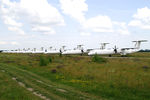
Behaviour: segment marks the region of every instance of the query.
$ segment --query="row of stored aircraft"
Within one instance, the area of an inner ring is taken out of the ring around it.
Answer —
[[[140,40],[136,41],[132,41],[135,42],[135,46],[132,48],[120,48],[120,49],[115,46],[116,47],[107,49],[106,46],[106,45],[110,43],[101,43],[101,47],[96,49],[86,49],[88,50],[83,49],[83,45],[78,45],[76,48],[72,49],[65,49],[66,46],[63,46],[59,49],[53,49],[53,47],[48,48],[50,49],[45,49],[42,47],[41,46],[41,50],[38,50],[35,48],[31,50],[30,48],[21,50],[20,49],[16,50],[4,50],[1,52],[6,53],[38,53],[53,54],[60,54],[65,55],[78,54],[82,55],[86,53],[90,56],[97,54],[98,55],[108,55],[110,56],[114,54],[126,55],[132,53],[134,53],[140,51],[140,48],[141,42],[147,42],[147,40]]]

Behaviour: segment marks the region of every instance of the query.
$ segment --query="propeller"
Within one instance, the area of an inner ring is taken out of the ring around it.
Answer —
[[[80,55],[82,56],[84,52],[84,51],[85,50],[81,49],[82,54]]]
[[[61,48],[60,50],[59,50],[61,54],[62,52]]]
[[[114,48],[113,47],[115,54],[117,53],[117,49],[118,49],[116,46],[116,44]]]

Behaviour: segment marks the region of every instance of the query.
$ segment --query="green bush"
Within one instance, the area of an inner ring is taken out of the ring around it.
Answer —
[[[47,66],[49,61],[47,60],[49,59],[44,58],[46,57],[40,56],[40,66]]]
[[[106,63],[107,61],[108,60],[104,58],[99,56],[96,54],[92,57],[92,61],[94,62],[101,63]]]
[[[51,62],[52,64],[52,57],[50,57],[48,59],[50,64]]]
[[[62,57],[62,53],[61,54],[60,52],[59,57]]]

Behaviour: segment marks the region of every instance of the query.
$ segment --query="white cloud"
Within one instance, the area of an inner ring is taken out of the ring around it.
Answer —
[[[98,16],[87,19],[82,25],[83,29],[82,29],[84,33],[84,30],[89,30],[91,32],[106,33],[113,33],[113,34],[115,33],[125,35],[129,35],[130,33],[128,29],[127,24],[124,22],[122,22],[112,21],[110,17],[105,15],[106,16],[102,15],[98,15]]]
[[[84,24],[83,22],[83,28],[88,29],[90,29],[94,32],[113,32],[112,26],[112,22],[110,18],[107,16],[97,15],[99,16],[93,17],[91,18],[86,20]]]
[[[148,7],[144,7],[144,8],[137,9],[137,13],[133,15],[134,18],[144,20],[142,21],[149,22],[150,20],[150,9]]]
[[[0,9],[1,13],[1,17],[3,18],[4,23],[10,27],[9,30],[18,32],[24,34],[22,33],[26,33],[23,30],[23,25],[24,27],[33,26],[37,29],[38,27],[46,27],[50,27],[48,31],[47,28],[42,28],[42,30],[40,29],[35,31],[44,32],[43,33],[45,34],[45,31],[47,31],[47,33],[55,33],[54,27],[59,26],[64,26],[65,24],[63,18],[57,9],[50,4],[49,4],[47,0],[21,0],[18,2],[7,0],[2,0],[0,1],[1,5]],[[30,27],[31,29],[29,30],[35,30]],[[20,22],[23,21],[25,22]],[[35,26],[39,26],[37,27]]]
[[[19,45],[19,43],[14,41],[9,44],[13,45]]]
[[[8,44],[9,45],[19,45],[19,43],[15,41],[9,42],[4,41],[0,41],[0,45],[4,45]]]
[[[21,29],[17,27],[8,27],[8,30],[15,32],[20,35],[25,35],[24,31]]]
[[[64,21],[61,15],[57,9],[56,8],[49,4],[47,0],[21,0],[20,5],[23,10],[25,10],[25,14],[27,14],[29,19],[32,23],[33,24],[47,25],[53,26],[54,25],[64,25]],[[30,20],[31,19],[33,20]]]
[[[134,27],[138,27],[142,29],[150,29],[150,9],[147,7],[143,7],[145,8],[141,8],[137,9],[137,13],[133,15],[133,20],[129,22],[129,24],[127,25]]]
[[[6,16],[8,15],[2,17],[4,21],[5,24],[8,25],[12,26],[21,27],[22,25],[22,23],[16,22],[17,21],[12,18],[10,17],[12,16]]]
[[[4,45],[8,43],[7,42],[1,41],[0,40],[0,45]]]
[[[131,20],[133,21],[129,21],[131,22],[127,25],[132,26],[137,26],[141,27],[142,24],[140,20]]]
[[[32,30],[36,32],[41,32],[45,34],[55,34],[55,32],[51,27],[45,26],[33,26]]]
[[[124,22],[118,22],[114,21],[113,24],[113,26],[114,32],[124,35],[129,35],[130,33],[128,29],[127,24]]]
[[[61,9],[64,11],[62,12],[68,15],[69,15],[77,20],[81,23],[85,21],[85,13],[88,9],[88,5],[84,2],[87,0],[59,0],[61,5]]]
[[[119,24],[117,29],[113,27],[115,27],[118,25],[114,24],[113,23],[113,22],[109,16],[103,15],[98,15],[94,17],[88,18],[90,19],[85,18],[85,12],[88,11],[88,6],[85,1],[87,0],[58,0],[60,1],[61,9],[62,9],[64,14],[68,15],[75,19],[79,22],[81,26],[81,30],[82,30],[80,34],[80,35],[84,36],[86,35],[90,35],[91,32],[96,32],[100,33],[105,32],[112,32],[110,33],[116,32],[120,34],[129,34],[129,32],[126,26],[127,25],[123,25],[121,26],[120,27],[121,22],[118,22]]]

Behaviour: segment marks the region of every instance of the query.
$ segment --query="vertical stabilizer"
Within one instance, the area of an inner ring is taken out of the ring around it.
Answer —
[[[101,50],[105,49],[107,44],[110,44],[108,43],[101,43],[101,45],[100,49],[103,49]]]
[[[137,41],[133,41],[131,42],[135,42],[135,47],[133,48],[140,49],[141,42],[147,42],[147,40],[139,40]]]
[[[77,45],[77,49],[82,50],[83,49],[82,46],[84,45]]]
[[[49,47],[49,50],[52,50],[53,47],[51,47],[53,46]]]
[[[65,51],[65,47],[67,46],[62,46],[62,48],[60,48],[61,52]]]

